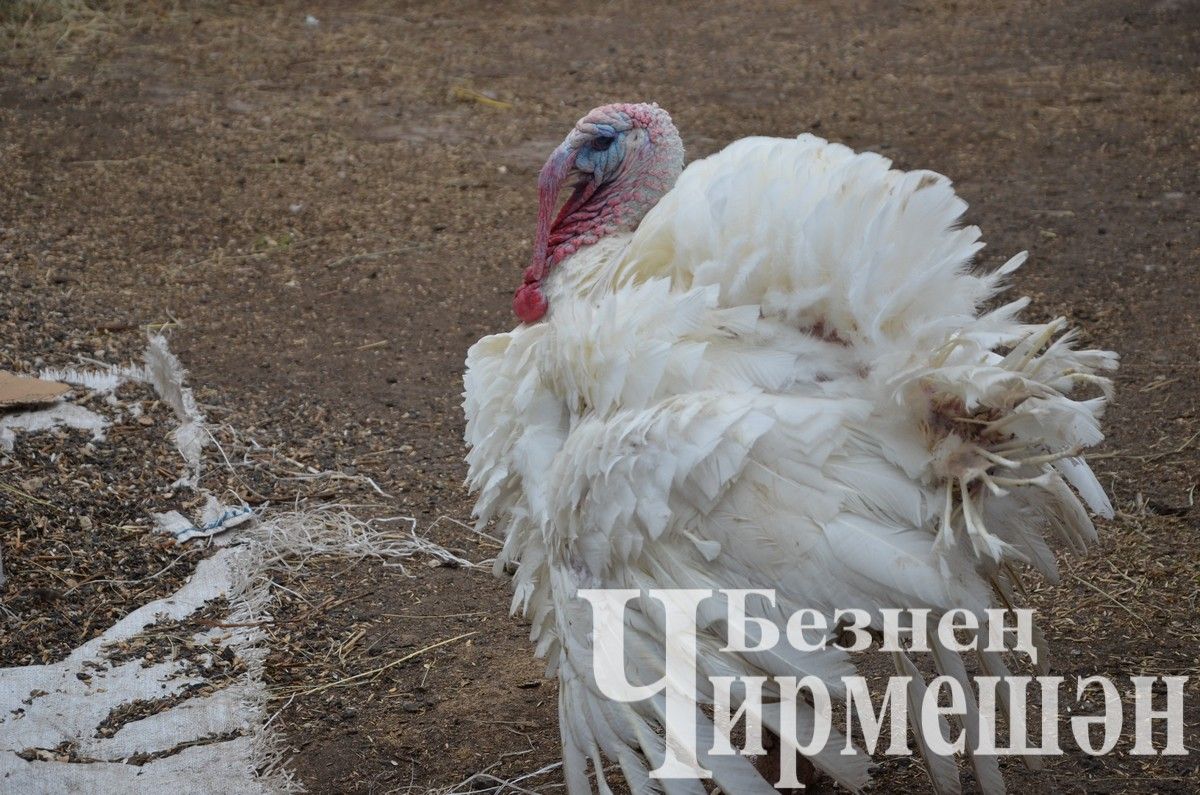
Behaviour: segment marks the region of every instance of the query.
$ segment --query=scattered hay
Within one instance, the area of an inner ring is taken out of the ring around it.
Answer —
[[[273,572],[297,573],[311,557],[323,555],[334,556],[356,562],[370,558],[405,572],[405,563],[419,556],[426,556],[450,567],[472,568],[477,564],[417,534],[415,518],[401,517],[364,520],[354,515],[346,505],[334,503],[272,514],[247,534],[246,541],[253,553],[246,558],[246,587],[254,587]],[[379,526],[394,522],[409,523],[407,530],[382,530]]]
[[[145,767],[146,780],[165,786],[179,779],[173,756],[203,754],[211,773],[247,777],[265,791],[290,792],[298,787],[285,767],[281,741],[266,719],[269,700],[373,683],[392,668],[477,634],[471,631],[433,643],[374,668],[273,694],[266,688],[265,661],[278,647],[276,598],[291,591],[275,580],[304,577],[312,559],[373,560],[407,574],[405,566],[420,556],[436,566],[474,568],[471,559],[417,535],[414,517],[359,518],[351,509],[377,511],[381,505],[350,504],[351,494],[387,496],[370,477],[320,469],[206,421],[164,336],[151,337],[143,366],[59,373],[85,394],[74,399],[106,410],[107,438],[90,439],[55,427],[24,435],[0,461],[0,529],[15,528],[5,544],[14,574],[4,592],[5,622],[0,660],[44,663],[0,672],[31,696],[14,709],[36,716],[53,707],[35,700],[53,691],[73,716],[58,746],[46,747],[42,735],[23,733],[0,756],[0,773],[18,772],[17,787],[31,775],[69,787],[81,764],[113,788],[130,775],[128,765]],[[218,493],[255,521],[202,542],[182,543],[149,525],[153,507],[173,507],[180,518],[227,510]],[[320,607],[284,623],[319,622]],[[91,612],[81,628],[65,605]],[[39,575],[50,578],[48,587],[29,588]],[[15,759],[38,762],[37,768],[13,767]],[[240,496],[244,493],[258,495],[253,509]],[[340,649],[343,663],[355,644]]]
[[[14,47],[22,47],[34,51],[56,50],[60,52],[87,45],[105,38],[118,29],[131,4],[106,2],[102,0],[14,0],[0,6],[0,36]]]
[[[183,10],[178,0],[3,0],[0,4],[0,52],[23,58],[50,71],[92,50],[110,47],[118,40],[133,33],[149,31],[159,24],[177,19]]]

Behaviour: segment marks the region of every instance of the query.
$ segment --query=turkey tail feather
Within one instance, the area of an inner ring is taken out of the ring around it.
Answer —
[[[966,735],[966,752],[969,758],[981,791],[985,795],[1002,795],[1005,791],[1004,781],[999,768],[998,757],[994,755],[981,755],[976,752],[980,743],[979,709],[972,684],[960,655],[944,646],[938,636],[935,625],[930,621],[928,634],[936,668],[941,674],[952,677],[962,688],[964,695],[965,712],[961,719]]]
[[[944,756],[934,753],[928,744],[918,709],[910,709],[908,713],[913,734],[925,763],[935,795],[961,795],[961,785],[957,766],[952,756]],[[918,705],[923,703],[927,689],[924,677],[904,651],[891,652],[897,674],[909,677],[908,690],[908,700],[911,705]],[[938,729],[945,738],[949,732],[949,726],[944,717],[938,716]]]

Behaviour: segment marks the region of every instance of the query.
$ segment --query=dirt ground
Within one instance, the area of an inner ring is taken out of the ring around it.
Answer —
[[[1200,527],[1193,501],[1199,456],[1200,142],[1200,2],[1133,2],[496,3],[442,2],[128,4],[71,25],[9,26],[0,43],[0,268],[6,331],[0,365],[26,370],[100,352],[110,361],[141,349],[147,324],[165,324],[208,412],[309,464],[369,475],[391,496],[381,510],[412,516],[438,540],[482,561],[495,547],[457,527],[471,512],[464,488],[460,374],[466,349],[478,336],[512,326],[509,301],[531,247],[537,167],[578,116],[594,105],[617,100],[656,100],[672,113],[694,158],[747,134],[817,134],[951,176],[986,235],[985,266],[1030,249],[1016,289],[1033,297],[1036,318],[1063,314],[1082,327],[1085,340],[1123,355],[1107,444],[1093,463],[1120,511],[1089,558],[1067,563],[1062,585],[1033,593],[1063,675],[1199,674]],[[521,621],[507,616],[508,588],[484,569],[417,568],[410,577],[368,563],[349,568],[330,563],[292,583],[269,672],[297,774],[312,792],[385,792],[449,787],[480,771],[506,779],[539,771],[559,756],[555,689],[532,656]],[[1200,695],[1192,679],[1187,757],[1061,756],[1037,774],[1004,763],[1011,789],[1036,792],[1193,792],[1200,789]],[[921,791],[926,781],[917,769],[891,759],[882,767],[876,791]],[[313,687],[374,669],[444,641],[356,687]],[[521,783],[537,791],[559,782],[553,769]]]

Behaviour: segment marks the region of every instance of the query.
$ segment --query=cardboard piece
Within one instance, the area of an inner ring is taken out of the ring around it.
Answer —
[[[66,384],[0,371],[0,410],[18,407],[47,404],[55,401],[70,389]]]

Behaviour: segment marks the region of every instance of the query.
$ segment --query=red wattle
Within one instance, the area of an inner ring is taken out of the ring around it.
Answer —
[[[541,290],[540,284],[536,283],[523,284],[516,292],[513,301],[513,309],[515,313],[522,322],[531,324],[536,322],[544,316],[548,307],[548,303]]]

